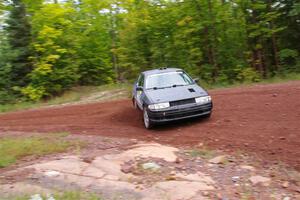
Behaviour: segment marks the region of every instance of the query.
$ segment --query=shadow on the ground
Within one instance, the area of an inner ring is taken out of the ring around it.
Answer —
[[[163,123],[155,125],[152,129],[154,132],[163,133],[172,130],[176,130],[187,127],[193,126],[196,124],[202,123],[206,123],[210,121],[210,118],[204,117],[199,117],[191,118],[179,120]]]

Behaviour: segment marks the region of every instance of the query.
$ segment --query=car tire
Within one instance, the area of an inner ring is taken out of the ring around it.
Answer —
[[[138,110],[137,100],[136,102],[135,98],[133,98],[132,102],[133,100],[133,105],[134,109]]]
[[[203,118],[209,119],[211,117],[212,113],[211,113],[204,115]]]
[[[144,125],[146,129],[151,129],[152,128],[154,124],[153,123],[149,118],[147,109],[145,107],[143,110],[143,119]]]

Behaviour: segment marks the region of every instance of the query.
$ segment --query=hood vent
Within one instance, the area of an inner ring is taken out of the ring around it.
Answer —
[[[193,92],[194,92],[196,91],[192,88],[187,89],[192,93]]]

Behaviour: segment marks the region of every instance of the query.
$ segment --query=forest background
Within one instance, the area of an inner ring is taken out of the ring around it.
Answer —
[[[114,83],[132,83],[140,71],[162,67],[178,67],[185,70],[194,77],[200,78],[200,83],[211,84],[231,84],[249,82],[256,82],[278,76],[286,76],[300,73],[300,3],[296,0],[63,0],[0,0],[0,103],[4,104],[22,100],[38,101],[60,95],[65,91],[76,86],[104,85]]]

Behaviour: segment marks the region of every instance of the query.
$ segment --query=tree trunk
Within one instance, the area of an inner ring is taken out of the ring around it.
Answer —
[[[266,75],[266,71],[264,63],[264,56],[263,51],[264,50],[260,49],[258,50],[257,51],[257,57],[258,55],[257,60],[259,62],[257,62],[260,73],[262,76],[263,77],[267,76]]]
[[[216,41],[216,33],[214,20],[212,14],[212,7],[211,0],[207,0],[209,12],[210,14],[209,18],[211,23],[204,28],[199,37],[203,37],[204,34],[205,38],[205,48],[204,52],[206,53],[208,59],[208,63],[212,66],[212,74],[211,76],[213,80],[214,83],[219,73],[219,71],[218,66],[216,60],[216,55],[214,41]],[[200,14],[202,10],[202,8],[198,1],[197,0],[193,0],[194,5],[195,3],[196,10],[197,8],[199,15],[198,13],[199,20],[202,20],[202,16]]]
[[[251,63],[252,67],[258,71],[262,77],[265,77],[266,75],[266,69],[264,61],[263,42],[261,36],[250,37],[248,36],[252,33],[247,29],[248,40],[248,44],[252,52],[252,59]],[[258,17],[259,15],[258,11],[254,9],[252,12],[252,15],[248,16],[247,20],[247,24],[257,24],[258,20],[259,21]],[[255,3],[255,1],[253,0],[251,0],[251,3]]]
[[[275,70],[278,71],[280,67],[280,63],[278,54],[277,39],[275,33],[273,33],[272,36],[272,45],[273,57],[275,66]],[[272,20],[271,24],[271,28],[272,30],[274,26],[274,22]]]
[[[216,61],[216,52],[215,43],[217,40],[216,30],[215,27],[215,20],[213,16],[212,5],[212,4],[211,0],[208,0],[208,6],[210,21],[210,28],[212,36],[210,37],[209,38],[209,57],[211,57],[211,65],[213,66],[212,75],[213,82],[215,82],[217,77],[219,73],[219,69],[218,65]],[[210,35],[209,33],[208,35]]]
[[[275,66],[275,70],[278,71],[279,69],[280,63],[278,54],[277,41],[275,33],[272,33],[271,39],[272,47],[273,59],[273,63]],[[273,1],[269,0],[267,2],[267,8],[268,12],[272,12],[272,2]],[[270,22],[270,28],[272,31],[275,27],[274,22],[272,19]]]
[[[116,11],[114,14],[112,10],[110,11],[111,19],[111,29],[110,33],[112,41],[111,50],[112,56],[112,60],[113,68],[115,72],[116,79],[117,83],[120,79],[119,69],[118,64],[118,59],[117,55],[115,51],[117,47],[117,39],[116,30],[115,30],[117,26],[116,21],[116,15],[118,14],[118,10],[116,7]]]

